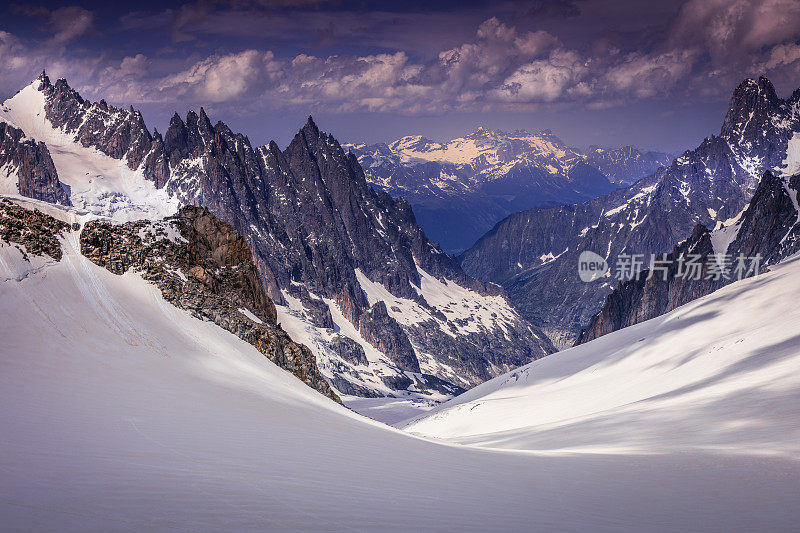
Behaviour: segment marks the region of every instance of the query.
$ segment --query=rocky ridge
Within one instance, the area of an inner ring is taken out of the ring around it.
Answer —
[[[585,284],[577,276],[577,261],[581,252],[589,250],[599,254],[611,264],[622,254],[652,254],[670,250],[699,224],[713,228],[737,217],[748,204],[763,173],[768,170],[783,173],[796,136],[800,130],[800,89],[785,100],[778,98],[770,81],[763,77],[758,80],[746,79],[734,92],[719,135],[708,137],[696,149],[687,151],[666,167],[626,188],[581,204],[548,209],[534,209],[514,214],[499,223],[461,257],[464,271],[480,279],[501,284],[524,317],[544,328],[562,346],[569,346],[595,313],[599,311],[614,286],[607,276]]]
[[[133,269],[145,279],[158,287],[167,301],[202,320],[208,320],[233,333],[255,347],[275,364],[292,373],[308,385],[336,401],[340,401],[317,367],[315,356],[307,347],[296,343],[278,326],[275,306],[263,290],[251,253],[245,242],[231,226],[217,219],[202,207],[186,206],[174,216],[161,221],[142,221],[117,224],[95,220],[86,223],[80,235],[81,253],[93,262],[118,275]]]
[[[614,149],[591,147],[584,152],[569,147],[549,130],[534,133],[522,130],[509,133],[481,128],[471,134],[445,142],[438,142],[419,136],[408,136],[388,144],[348,144],[344,146],[357,156],[370,183],[394,196],[406,199],[412,206],[420,224],[431,237],[450,252],[462,252],[507,215],[534,207],[577,203],[606,193],[618,186],[626,186],[668,164],[672,158],[664,153],[641,150],[631,146]]]
[[[62,79],[52,85],[44,73],[28,90],[23,103],[43,100],[45,116],[59,143],[66,139],[73,154],[83,157],[76,145],[125,162],[133,177],[151,183],[181,204],[204,206],[217,217],[232,225],[247,241],[267,295],[277,304],[282,324],[294,326],[294,337],[311,347],[325,376],[341,390],[365,396],[403,392],[392,387],[410,383],[411,389],[443,379],[442,390],[470,386],[519,364],[555,351],[548,338],[512,311],[499,286],[482,283],[464,273],[457,261],[425,236],[408,204],[370,187],[356,158],[345,152],[334,138],[319,130],[311,118],[284,151],[274,143],[255,149],[245,135],[233,132],[221,121],[213,125],[204,110],[189,112],[185,120],[175,114],[163,138],[158,132],[148,133],[139,113],[85,100]],[[379,315],[396,342],[360,335],[360,324]],[[113,196],[81,205],[100,216],[105,205],[115,207]],[[5,114],[23,124],[32,123],[21,108]],[[381,297],[369,299],[363,285],[378,286]],[[371,312],[379,300],[386,302],[386,315]],[[393,361],[420,372],[405,371]],[[162,213],[166,204],[150,210]],[[406,347],[412,346],[414,363]]]
[[[364,169],[368,182],[395,197],[403,198],[411,204],[423,228],[448,251],[461,252],[507,214],[536,206],[579,202],[613,190],[614,186],[605,175],[588,162],[584,155],[570,148],[549,130],[533,133],[522,130],[509,133],[481,128],[466,136],[445,142],[438,142],[419,136],[408,136],[388,144],[349,144],[344,146],[357,156]]]
[[[759,271],[763,272],[767,266],[774,264],[800,250],[800,212],[795,204],[800,184],[800,173],[784,179],[766,171],[750,203],[737,222],[713,231],[699,224],[687,239],[674,248],[665,258],[668,268],[666,272],[643,270],[639,277],[622,283],[607,297],[604,305],[578,337],[575,345],[584,343],[611,332],[659,316],[742,278],[758,274],[752,266],[752,258],[759,256]],[[678,276],[679,269],[686,270],[685,262],[678,260],[687,258],[693,254],[700,256],[701,269],[698,276]],[[714,263],[725,266],[721,270],[709,268]],[[727,256],[727,260],[717,259],[718,253]],[[739,256],[744,262],[739,266]]]

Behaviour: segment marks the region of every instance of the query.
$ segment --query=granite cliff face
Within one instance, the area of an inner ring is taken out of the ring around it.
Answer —
[[[759,267],[761,272],[769,265],[774,264],[800,250],[800,213],[795,202],[800,188],[800,175],[782,178],[766,171],[750,203],[737,222],[712,232],[702,225],[696,227],[689,238],[676,247],[665,259],[669,266],[667,272],[644,270],[638,278],[623,282],[608,296],[602,309],[593,317],[577,339],[576,344],[581,344],[611,332],[664,314],[684,304],[701,297],[739,279],[757,274],[750,259],[759,256]],[[693,254],[699,255],[702,268],[697,276],[678,276],[679,272],[686,275],[685,259]],[[709,268],[715,263],[725,266],[718,269]],[[728,260],[717,259],[717,254],[728,256]]]
[[[460,258],[466,272],[480,279],[501,284],[525,317],[544,328],[561,346],[569,345],[602,305],[613,286],[607,277],[585,284],[578,278],[577,263],[580,252],[591,250],[605,258],[612,266],[621,254],[652,254],[670,250],[699,224],[712,228],[737,216],[748,204],[763,173],[769,170],[782,173],[796,135],[800,132],[800,90],[786,100],[780,99],[768,79],[755,80],[746,80],[735,90],[719,136],[708,137],[696,149],[685,152],[668,166],[626,188],[581,204],[548,209],[534,209],[514,214],[499,223]]]
[[[277,324],[275,307],[262,288],[250,251],[245,242],[231,226],[215,218],[205,209],[187,205],[173,217],[159,221],[143,221],[115,224],[99,221],[90,221],[85,224],[80,236],[81,253],[95,263],[116,274],[123,274],[132,268],[145,279],[158,287],[167,301],[201,319],[210,321],[235,334],[256,348],[277,365],[292,373],[307,384],[332,399],[340,401],[319,371],[313,353],[305,346],[295,343]]]
[[[459,390],[555,350],[545,335],[520,317],[507,301],[500,286],[482,283],[464,273],[458,262],[425,236],[408,203],[371,188],[356,157],[344,151],[333,137],[319,130],[311,117],[284,151],[274,143],[254,148],[247,137],[218,122],[213,124],[203,109],[184,118],[174,115],[164,135],[148,132],[139,113],[85,100],[62,79],[52,84],[45,74],[5,104],[2,119],[24,126],[70,155],[70,161],[56,159],[56,171],[69,173],[69,182],[90,193],[88,199],[81,197],[80,208],[123,221],[172,212],[177,205],[200,205],[233,227],[249,245],[263,288],[277,306],[278,321],[312,350],[325,377],[341,391],[365,396],[417,392],[434,383],[436,391]],[[73,165],[75,160],[91,163],[93,174]],[[385,313],[375,313],[377,302],[384,302]],[[368,326],[377,319],[382,328]]]
[[[64,186],[59,180],[56,170],[47,147],[44,143],[26,138],[24,131],[0,121],[0,185],[7,192],[16,192],[22,196],[63,205],[71,205],[68,193]]]
[[[388,314],[385,302],[379,301],[370,310],[362,314],[359,319],[359,330],[363,338],[378,350],[390,357],[391,360],[400,370],[421,373],[418,359],[407,336],[397,322]]]

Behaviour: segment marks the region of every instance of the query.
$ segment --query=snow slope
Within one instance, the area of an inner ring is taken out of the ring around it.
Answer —
[[[595,341],[555,354],[478,386],[405,426],[408,431],[471,445],[522,450],[618,454],[655,455],[704,452],[721,456],[782,457],[797,464],[800,458],[800,310],[796,304],[800,291],[800,256],[794,256],[767,274],[738,282],[653,320],[606,335]],[[800,478],[796,469],[786,475],[796,496],[800,488]]]
[[[267,360],[251,346],[211,323],[199,321],[164,301],[157,290],[132,272],[118,277],[78,255],[76,232],[64,240],[65,256],[60,263],[34,264],[26,277],[0,282],[0,509],[3,531],[274,531],[307,530],[550,531],[787,530],[796,524],[798,464],[785,455],[731,455],[717,450],[655,450],[617,455],[522,452],[478,449],[420,439],[361,417],[325,398]],[[0,246],[0,280],[12,263],[15,275],[24,267],[15,248]],[[761,364],[765,369],[794,360],[774,356]],[[774,305],[753,291],[750,304]],[[60,213],[68,221],[80,221],[74,210]],[[773,371],[775,392],[786,383]],[[588,433],[581,438],[603,441],[603,435]],[[773,274],[780,285],[791,271]],[[771,405],[780,414],[791,408]]]

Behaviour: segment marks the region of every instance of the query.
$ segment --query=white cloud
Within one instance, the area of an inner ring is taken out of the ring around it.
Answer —
[[[8,32],[0,32],[0,72],[8,89],[21,87],[44,66],[54,76],[65,76],[89,98],[104,98],[117,103],[157,103],[179,107],[214,104],[244,113],[294,106],[307,110],[340,112],[363,111],[436,114],[454,110],[482,111],[561,103],[596,108],[625,104],[633,100],[681,95],[723,97],[741,80],[743,70],[757,74],[763,72],[790,78],[800,72],[800,44],[784,37],[800,35],[800,8],[785,0],[765,0],[755,5],[741,0],[689,0],[668,32],[668,38],[648,51],[625,51],[610,43],[579,50],[568,47],[554,35],[543,30],[522,32],[492,16],[479,25],[470,40],[437,52],[432,59],[423,60],[403,50],[367,55],[347,55],[278,57],[271,51],[251,49],[225,54],[214,54],[175,66],[180,59],[134,54],[115,60],[102,56],[71,56],[66,46],[52,47],[55,38],[30,47]],[[91,27],[91,19],[73,9],[71,20],[80,21],[74,32],[56,33],[64,44]],[[728,49],[737,51],[734,59],[727,58]],[[785,16],[780,20],[775,14],[780,10]]]

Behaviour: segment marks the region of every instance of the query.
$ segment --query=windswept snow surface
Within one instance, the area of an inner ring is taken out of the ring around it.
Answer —
[[[28,276],[0,283],[0,529],[8,531],[276,531],[301,530],[564,531],[789,530],[797,525],[798,468],[794,449],[797,397],[789,374],[798,375],[791,326],[799,312],[781,303],[798,267],[793,265],[721,295],[706,309],[667,319],[686,348],[676,360],[638,350],[647,381],[660,368],[661,381],[672,383],[671,396],[662,383],[649,383],[653,394],[666,395],[644,428],[633,418],[626,429],[610,420],[601,425],[545,431],[536,445],[518,446],[547,452],[488,450],[421,439],[366,419],[330,401],[274,365],[243,340],[166,303],[157,290],[132,272],[118,277],[79,256],[76,232],[65,238],[62,262],[32,265]],[[635,358],[602,350],[604,340],[622,339],[614,333],[579,350],[557,355],[546,379],[556,400],[515,407],[515,417],[556,417],[550,410],[602,410],[611,390],[620,395],[639,385],[623,363]],[[701,320],[713,325],[723,297],[750,307],[746,329],[764,335],[737,343],[736,324],[705,330],[717,335],[720,350],[698,354],[680,331],[684,326],[696,334]],[[748,452],[728,448],[652,446],[666,441],[638,431],[673,432],[681,419],[700,434],[727,429],[729,435],[754,445]],[[712,421],[699,393],[711,387],[724,387],[716,401],[730,407],[717,410],[738,416]],[[555,380],[569,381],[575,369],[573,405],[559,403]],[[605,387],[592,387],[592,373],[580,372],[590,359],[600,373],[619,376]],[[15,275],[22,268],[15,248],[0,246],[0,268],[5,279],[8,254],[13,254]],[[746,349],[747,354],[712,373],[713,364],[692,367],[707,356],[720,364]],[[641,436],[637,453],[616,443],[627,434]],[[676,380],[669,378],[705,369],[717,377]],[[744,381],[755,394],[738,393],[733,384]],[[479,410],[474,422],[487,426]],[[615,453],[586,453],[589,448]],[[585,453],[566,453],[581,446]],[[64,218],[79,218],[67,210]]]
[[[770,483],[785,485],[796,498],[792,508],[795,528],[800,524],[800,478],[797,467],[800,456],[800,308],[796,305],[800,292],[800,256],[795,256],[768,273],[733,284],[652,320],[604,336],[594,341],[556,354],[484,383],[405,426],[408,431],[476,446],[534,451],[661,456],[679,454],[710,453],[716,458],[736,456],[754,458],[781,457],[795,465]]]

